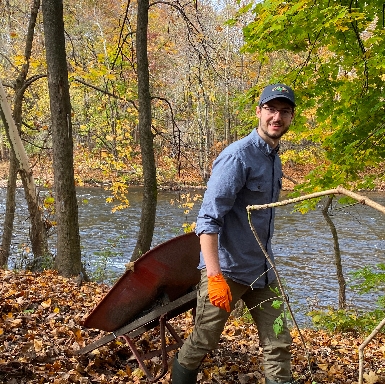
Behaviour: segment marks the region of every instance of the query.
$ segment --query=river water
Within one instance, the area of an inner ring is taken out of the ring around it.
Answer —
[[[302,324],[307,321],[305,314],[314,307],[338,306],[338,291],[332,234],[321,212],[322,206],[304,215],[293,211],[293,205],[276,208],[276,227],[273,245],[277,267],[286,286],[292,305]],[[131,188],[129,194],[130,207],[124,211],[111,212],[112,205],[105,202],[110,192],[97,188],[77,188],[79,207],[79,222],[83,261],[87,269],[94,277],[111,283],[125,271],[125,265],[129,260],[135,245],[140,217],[141,201],[141,188]],[[362,309],[370,310],[375,308],[375,299],[369,295],[360,296],[349,289],[351,272],[363,267],[385,262],[385,215],[370,207],[359,204],[339,209],[333,209],[332,218],[338,232],[343,269],[348,288],[347,293],[348,303]],[[158,197],[158,206],[153,246],[161,243],[183,233],[182,223],[195,221],[200,203],[196,203],[191,211],[186,215],[176,201],[186,202],[182,195],[190,194],[190,200],[197,192],[181,192],[161,191]],[[19,267],[21,254],[28,255],[28,216],[22,189],[18,189],[14,239],[9,267]],[[385,193],[368,193],[364,195],[385,206]],[[6,189],[0,189],[0,201],[5,202]],[[2,202],[0,206],[0,220],[3,220],[5,206]],[[54,236],[51,240],[54,252]]]

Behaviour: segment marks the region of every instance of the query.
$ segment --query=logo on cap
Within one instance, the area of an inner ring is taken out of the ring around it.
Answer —
[[[289,90],[286,88],[282,86],[276,86],[278,87],[274,87],[272,90],[274,93],[274,91],[278,91],[284,93],[286,92],[289,93]]]

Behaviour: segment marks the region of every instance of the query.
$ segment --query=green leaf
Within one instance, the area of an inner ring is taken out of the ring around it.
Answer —
[[[272,307],[276,309],[279,309],[283,303],[283,301],[281,300],[274,300],[272,303]]]
[[[282,313],[281,315],[274,320],[273,327],[274,332],[277,338],[282,331],[283,331],[283,327],[284,323],[283,318],[284,314]]]

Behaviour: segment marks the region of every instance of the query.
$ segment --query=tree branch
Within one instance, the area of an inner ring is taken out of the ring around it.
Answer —
[[[101,88],[88,83],[83,80],[78,78],[74,78],[74,81],[78,82],[88,87],[98,91],[104,94],[114,98],[120,100],[128,102],[132,104],[137,111],[138,109],[138,108],[133,100],[128,100],[116,95],[115,94]]]
[[[23,94],[27,88],[34,82],[42,78],[48,77],[47,76],[46,74],[42,74],[40,75],[35,75],[26,80],[25,81],[23,85],[20,90]]]

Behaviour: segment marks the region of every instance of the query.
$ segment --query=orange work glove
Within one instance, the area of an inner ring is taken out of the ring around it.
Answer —
[[[232,301],[232,297],[230,289],[222,274],[218,274],[215,276],[208,276],[208,289],[209,297],[210,301],[213,305],[230,312],[230,302]]]

